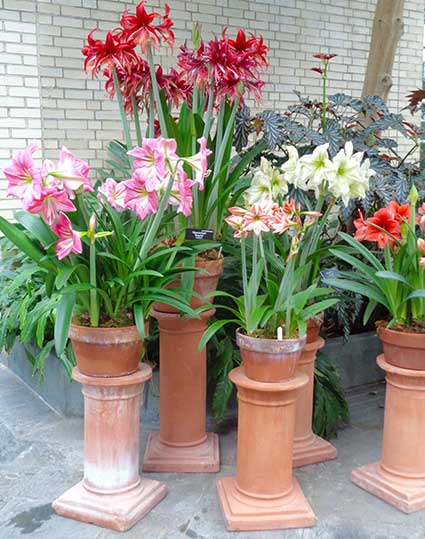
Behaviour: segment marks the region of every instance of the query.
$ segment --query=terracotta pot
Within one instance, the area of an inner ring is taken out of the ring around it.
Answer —
[[[407,333],[381,327],[379,327],[377,331],[379,337],[383,344],[384,356],[388,364],[402,368],[414,370],[425,370],[425,333]]]
[[[224,261],[224,257],[220,257],[219,259],[213,260],[205,260],[200,258],[196,260],[195,265],[196,267],[206,271],[200,271],[195,274],[193,291],[203,297],[216,290],[219,279],[223,271]],[[154,304],[155,311],[160,312],[177,313],[178,310],[162,302],[158,302]],[[210,301],[206,300],[204,301],[194,295],[190,302],[190,306],[194,309],[198,308],[207,304],[212,304],[213,300]],[[176,287],[180,284],[177,281],[168,285],[168,288],[172,288]]]
[[[324,322],[324,313],[320,313],[320,314],[313,317],[307,320],[307,327],[306,344],[315,343],[319,337],[319,334]]]
[[[79,372],[88,376],[105,377],[115,377],[128,375],[137,371],[142,355],[143,344],[136,326],[132,326],[120,328],[98,328],[88,327],[71,324],[69,336],[71,340]],[[149,325],[145,324],[145,332],[147,333]]]
[[[306,337],[298,339],[288,339],[280,340],[274,339],[254,338],[243,334],[238,330],[236,336],[236,341],[240,349],[243,364],[246,376],[252,380],[263,382],[279,382],[287,380],[293,377],[295,372],[297,362],[302,352],[306,341]]]

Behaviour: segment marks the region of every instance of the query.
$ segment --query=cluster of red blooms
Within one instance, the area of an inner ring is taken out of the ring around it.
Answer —
[[[245,90],[251,93],[257,102],[261,97],[261,93],[264,83],[260,78],[261,72],[268,64],[266,57],[268,49],[264,44],[262,36],[257,39],[253,34],[248,38],[243,30],[239,29],[236,39],[231,39],[226,36],[226,29],[224,29],[221,39],[215,39],[205,44],[201,42],[197,50],[188,49],[186,45],[181,46],[181,51],[178,57],[178,65],[187,73],[188,79],[192,85],[197,85],[206,91],[210,90],[210,84],[214,83],[214,93],[216,102],[220,102],[223,98],[228,97],[232,100],[237,96],[241,97]]]
[[[221,39],[215,39],[206,44],[201,43],[197,51],[189,50],[185,45],[181,47],[178,63],[180,70],[173,68],[165,74],[160,66],[155,67],[158,85],[164,92],[169,103],[177,107],[184,101],[190,103],[195,83],[208,92],[210,81],[214,81],[215,99],[217,103],[227,96],[231,99],[247,90],[258,100],[264,83],[259,79],[262,68],[267,66],[266,54],[267,50],[262,37],[258,39],[253,36],[248,38],[243,30],[239,30],[236,39],[227,38],[225,29]],[[105,89],[112,98],[115,92],[113,72],[115,70],[126,111],[131,114],[134,102],[139,108],[147,104],[151,89],[151,82],[149,64],[137,51],[138,46],[142,55],[158,48],[163,41],[170,46],[174,45],[173,22],[170,18],[170,8],[166,3],[164,16],[156,12],[148,13],[145,8],[146,0],[142,0],[138,5],[134,16],[127,11],[122,14],[119,27],[107,32],[104,42],[93,37],[94,30],[90,32],[82,52],[85,57],[84,69],[94,77],[101,73],[106,79]]]
[[[410,204],[399,205],[396,201],[392,201],[385,207],[380,209],[371,217],[365,220],[359,209],[360,218],[353,222],[357,230],[354,238],[359,241],[367,241],[376,242],[380,249],[384,249],[387,244],[394,250],[396,243],[395,239],[402,240],[401,224],[409,222],[410,212]]]
[[[196,83],[205,91],[209,90],[210,81],[214,81],[215,99],[217,104],[227,96],[231,99],[247,90],[258,100],[264,83],[260,79],[261,69],[267,66],[267,48],[263,42],[263,38],[247,37],[243,30],[239,30],[235,40],[228,38],[224,29],[221,39],[215,39],[206,44],[201,43],[197,51],[190,50],[183,44],[178,63],[180,70],[172,68],[168,73],[164,73],[161,66],[155,67],[158,85],[164,92],[169,104],[177,107],[183,102],[191,103],[193,87]],[[152,48],[158,48],[163,41],[170,46],[174,45],[173,22],[170,18],[170,8],[166,3],[164,16],[156,12],[148,13],[145,8],[146,0],[142,0],[138,5],[133,16],[127,10],[122,14],[119,27],[106,33],[105,41],[93,38],[94,29],[87,37],[87,43],[81,51],[85,57],[84,69],[94,77],[102,73],[106,80],[105,88],[110,97],[114,97],[115,91],[113,72],[114,68],[127,113],[132,114],[134,104],[141,108],[147,104],[152,88],[149,66],[148,62],[136,51],[139,46],[143,56]]]

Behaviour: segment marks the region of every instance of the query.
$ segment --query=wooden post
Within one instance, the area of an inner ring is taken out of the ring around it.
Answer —
[[[390,89],[393,83],[392,73],[395,56],[398,44],[403,31],[403,16],[404,0],[378,0],[376,7],[372,31],[371,41],[365,78],[362,94],[363,96],[374,95],[380,96],[385,101],[387,101]]]

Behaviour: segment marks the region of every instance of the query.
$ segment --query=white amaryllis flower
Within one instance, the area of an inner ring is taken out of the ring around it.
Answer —
[[[353,154],[353,146],[351,141],[347,141],[343,150],[342,148],[334,158],[332,163],[334,168],[334,172],[330,179],[328,186],[329,190],[336,198],[340,197],[346,206],[351,198],[364,198],[369,185],[369,178],[375,172],[370,169],[368,160],[362,165],[360,165],[364,154],[360,152]]]
[[[250,205],[271,202],[279,196],[285,195],[288,191],[288,186],[282,173],[269,162],[266,158],[262,157],[260,162],[260,166],[256,170],[253,177],[250,188],[245,192],[245,198],[249,206]]]
[[[294,187],[305,190],[307,189],[306,183],[302,181],[301,174],[301,165],[298,152],[295,146],[288,146],[284,149],[288,152],[288,160],[280,166],[283,173],[285,181],[289,184],[295,185]]]
[[[323,186],[325,182],[331,182],[334,175],[335,168],[332,162],[329,158],[328,151],[329,144],[327,143],[315,148],[312,154],[302,156],[300,159],[301,169],[301,182],[306,184],[308,189],[314,190],[317,194]]]

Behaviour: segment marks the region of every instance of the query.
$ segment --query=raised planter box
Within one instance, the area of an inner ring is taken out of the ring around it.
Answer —
[[[39,384],[38,378],[32,375],[32,367],[27,358],[25,350],[21,344],[17,343],[10,355],[2,354],[1,361],[46,402],[49,406],[62,415],[67,416],[83,416],[83,401],[80,384],[69,380],[66,373],[59,360],[52,353],[46,360],[45,371],[43,383]],[[343,387],[348,388],[379,381],[384,379],[384,374],[376,364],[376,358],[382,351],[381,343],[374,332],[351,336],[345,345],[342,338],[329,339],[326,343],[323,352],[334,361],[340,374]],[[151,380],[146,386],[144,408],[144,420],[153,422],[159,420],[159,395],[158,372],[156,369]]]

